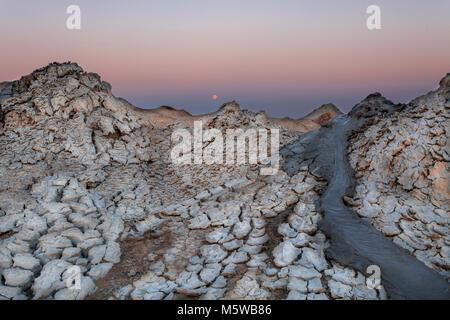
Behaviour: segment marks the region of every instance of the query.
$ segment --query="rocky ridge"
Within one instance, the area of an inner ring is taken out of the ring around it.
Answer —
[[[355,196],[346,200],[364,218],[399,246],[407,250],[419,260],[449,279],[450,258],[449,253],[450,236],[449,223],[450,200],[449,178],[449,147],[448,142],[449,126],[450,74],[440,81],[439,89],[417,98],[407,105],[398,106],[396,111],[388,117],[371,117],[372,124],[360,132],[356,132],[350,139],[349,158],[352,166],[356,172],[357,183]],[[375,110],[382,105],[394,105],[379,95],[370,98],[364,106],[358,106],[354,112],[356,117],[370,113],[369,107]]]

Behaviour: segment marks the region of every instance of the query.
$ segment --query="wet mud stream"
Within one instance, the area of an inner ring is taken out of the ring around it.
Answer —
[[[332,119],[326,126],[306,134],[292,144],[284,148],[281,153],[285,161],[283,165],[284,170],[291,176],[296,174],[305,162],[310,164],[309,168],[311,173],[328,181],[328,185],[321,196],[318,205],[324,216],[319,225],[330,241],[330,246],[326,252],[327,257],[368,275],[366,271],[370,265],[377,265],[381,270],[381,281],[391,299],[450,299],[450,286],[445,279],[384,236],[369,223],[361,219],[356,212],[346,207],[342,200],[343,196],[352,196],[355,184],[352,170],[347,159],[347,139],[352,131],[361,127],[361,122],[346,115],[341,115]]]

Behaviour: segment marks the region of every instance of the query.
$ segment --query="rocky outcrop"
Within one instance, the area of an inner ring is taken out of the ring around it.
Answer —
[[[241,110],[238,104],[235,101],[222,105],[217,112],[200,115],[192,115],[184,110],[178,110],[168,106],[164,106],[154,109],[143,109],[135,108],[136,111],[151,124],[161,128],[171,125],[179,123],[192,127],[195,120],[208,121],[222,115],[229,115],[233,114],[250,119],[257,119],[266,123],[267,126],[277,127],[300,133],[305,133],[318,128],[336,115],[342,114],[337,107],[332,104],[326,104],[315,110],[303,118],[293,119],[288,117],[282,118],[272,118],[267,116],[264,111],[256,113],[246,110]]]
[[[368,127],[354,134],[350,140],[349,151],[350,162],[356,173],[357,183],[355,196],[347,200],[357,211],[362,218],[369,221],[395,243],[406,250],[429,267],[441,273],[443,277],[449,278],[450,258],[448,254],[450,239],[449,224],[450,220],[449,165],[449,144],[448,146],[450,97],[449,74],[441,80],[439,89],[416,99],[407,105],[397,106],[397,110],[387,117],[376,115],[369,118],[371,122]],[[361,116],[373,112],[379,114],[381,106],[386,105],[386,101],[378,95],[370,97],[355,108],[352,112],[355,116]]]
[[[330,104],[325,104],[318,108],[313,111],[303,118],[303,119],[308,120],[312,120],[321,125],[327,122],[334,117],[343,113],[333,104],[329,103]]]
[[[94,73],[87,73],[74,63],[52,64],[16,81],[0,84],[0,275],[0,299],[172,299],[190,297],[203,299],[388,299],[384,286],[372,290],[367,287],[365,274],[326,255],[331,241],[319,227],[324,214],[318,204],[326,183],[318,168],[307,154],[298,162],[294,173],[281,170],[271,176],[260,175],[261,165],[174,165],[170,158],[172,132],[177,129],[192,130],[194,120],[202,120],[203,129],[279,129],[281,148],[297,140],[315,136],[318,130],[301,134],[317,128],[339,112],[332,106],[325,106],[305,119],[271,119],[262,112],[257,113],[241,109],[236,102],[224,104],[216,113],[198,116],[167,107],[151,110],[142,110],[111,94],[111,86]],[[416,99],[407,106],[395,106],[378,95],[370,96],[352,111],[351,116],[368,122],[360,132],[354,132],[349,142],[349,160],[356,174],[356,193],[344,198],[362,217],[401,247],[410,240],[427,246],[413,252],[416,258],[445,276],[448,242],[448,189],[445,184],[448,174],[448,156],[443,138],[449,133],[444,121],[448,118],[448,81],[445,77],[438,92]],[[75,290],[66,285],[74,266],[80,271],[80,288]],[[387,233],[387,222],[400,229],[404,235]],[[402,218],[385,220],[386,215],[393,218],[396,211]],[[367,217],[372,211],[375,204],[379,214]],[[396,209],[408,205],[405,215]],[[402,143],[409,135],[418,140]],[[393,170],[385,170],[387,160]],[[387,124],[392,132],[384,131]]]

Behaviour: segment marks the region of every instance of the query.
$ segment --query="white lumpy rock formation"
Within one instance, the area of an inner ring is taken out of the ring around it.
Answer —
[[[328,239],[317,227],[322,215],[315,206],[326,183],[311,171],[308,160],[301,164],[301,170],[291,178],[281,169],[273,176],[261,176],[259,165],[173,165],[169,157],[172,131],[181,128],[192,130],[192,118],[187,114],[166,107],[153,112],[138,109],[124,100],[113,96],[109,85],[96,74],[85,72],[75,63],[54,63],[14,82],[0,84],[0,299],[173,299],[190,297],[208,299],[387,299],[385,289],[368,289],[363,274],[325,257]],[[355,197],[346,201],[356,207],[361,216],[428,265],[445,275],[448,268],[448,147],[446,142],[448,113],[448,75],[438,92],[417,99],[393,117],[376,121],[364,131],[353,136],[350,145],[350,160],[359,180]],[[235,102],[224,105],[218,112],[201,117],[204,128],[231,129],[235,128],[280,129],[280,143],[282,147],[296,140],[300,134],[261,113],[241,110]],[[72,266],[79,269],[79,288],[67,287]],[[319,114],[314,119],[329,119]]]
[[[450,73],[441,80],[439,89],[417,98],[388,117],[373,114],[371,124],[361,132],[355,133],[350,142],[350,162],[356,173],[357,183],[355,197],[344,200],[354,207],[362,218],[367,219],[380,231],[429,267],[441,273],[445,278],[449,279],[450,258],[449,254],[450,246],[450,195],[449,180],[450,158],[448,137],[450,130],[449,125]],[[369,98],[355,109],[359,114],[375,112],[387,102],[380,96]]]

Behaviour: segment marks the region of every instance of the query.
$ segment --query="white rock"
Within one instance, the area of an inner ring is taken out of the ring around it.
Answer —
[[[236,264],[230,263],[231,264],[227,264],[223,270],[222,273],[223,276],[228,277],[234,274],[236,268]]]
[[[206,284],[205,283],[201,281],[196,273],[192,273],[190,272],[176,280],[179,283],[180,287],[187,289],[196,289],[204,286]]]
[[[104,238],[109,241],[115,241],[123,231],[124,229],[124,225],[123,221],[120,217],[114,216],[109,216],[109,215],[105,217],[105,221],[99,226],[98,225],[98,230],[102,231],[103,235]]]
[[[288,223],[283,223],[279,225],[278,229],[278,233],[286,237],[294,238],[297,236],[297,232],[293,229],[292,229]]]
[[[78,200],[81,196],[80,192],[79,191],[69,187],[68,187],[64,189],[62,198],[61,199],[62,202],[74,202]]]
[[[203,268],[204,267],[200,264],[193,264],[195,265],[190,265],[185,269],[188,271],[197,273],[201,271]]]
[[[121,252],[120,246],[118,243],[110,241],[107,246],[106,249],[105,255],[104,256],[104,260],[108,262],[116,263],[120,262]]]
[[[114,293],[114,296],[119,299],[123,299],[128,297],[131,292],[132,292],[134,288],[131,284],[126,286],[125,286],[121,288]]]
[[[201,280],[208,284],[212,282],[219,276],[221,269],[221,265],[217,263],[215,264],[209,264],[200,272],[200,276]]]
[[[340,282],[330,279],[328,282],[328,287],[330,291],[332,298],[340,298],[351,297],[352,295],[352,287],[348,285],[346,285]]]
[[[165,296],[166,295],[162,292],[151,292],[153,293],[148,293],[144,295],[143,299],[146,300],[162,300]]]
[[[95,246],[102,245],[103,243],[103,239],[101,238],[92,238],[85,240],[77,245],[80,248],[85,250],[89,250],[91,248]]]
[[[220,245],[215,244],[213,245],[205,245],[200,248],[201,253],[204,258],[206,263],[216,263],[221,261],[227,256],[227,252],[226,251],[222,249]]]
[[[62,253],[62,257],[64,260],[64,258],[68,259],[69,258],[78,257],[80,255],[81,251],[81,249],[79,248],[71,247],[69,248],[65,248]]]
[[[70,104],[74,111],[77,112],[87,113],[91,112],[93,107],[91,99],[87,96],[82,96],[72,100]]]
[[[296,277],[305,280],[310,280],[314,278],[320,278],[321,274],[313,268],[309,268],[299,265],[292,265],[290,266],[289,267],[289,275],[292,277]]]
[[[290,277],[289,279],[288,286],[287,286],[289,290],[292,290],[297,291],[303,293],[307,293],[307,281],[294,277]]]
[[[319,278],[315,278],[313,279],[308,281],[308,291],[314,293],[320,293],[325,292],[325,291],[322,284],[320,279]]]
[[[200,298],[203,300],[218,300],[222,298],[223,298],[224,295],[226,290],[224,289],[226,288],[218,288],[210,287],[206,293]]]
[[[206,236],[206,240],[210,243],[222,243],[226,238],[228,234],[229,230],[229,228],[216,228],[215,230],[211,232]]]
[[[250,221],[245,220],[244,221],[236,223],[233,229],[233,233],[237,239],[241,239],[248,235],[251,230],[251,226],[249,222]]]
[[[275,290],[285,290],[288,283],[288,279],[285,278],[274,281],[264,281],[262,285],[263,287],[272,291]]]
[[[103,278],[110,270],[113,266],[113,264],[111,263],[103,263],[95,265],[94,265],[88,273],[89,276],[96,280]]]
[[[36,214],[32,213],[31,214],[27,214],[25,218],[25,223],[23,227],[24,228],[35,231],[39,233],[41,233],[45,232],[48,228],[47,222],[46,219]]]
[[[314,210],[314,206],[312,205],[301,202],[298,202],[294,208],[294,211],[297,215],[302,216],[308,215],[310,212]]]
[[[5,283],[7,286],[11,286],[24,287],[30,284],[33,274],[31,271],[18,268],[11,268],[3,270],[2,274],[5,279]]]
[[[70,221],[76,226],[80,228],[89,229],[95,229],[96,227],[99,223],[98,219],[94,218],[93,216],[87,215],[85,213],[75,212],[74,212],[69,215],[69,221]]]
[[[246,252],[240,251],[233,251],[224,261],[223,259],[223,264],[227,264],[231,263],[236,264],[247,262],[249,259],[248,255]]]
[[[32,288],[34,293],[34,299],[39,299],[47,297],[53,293],[53,292],[65,287],[65,283],[61,280],[62,278],[62,274],[72,265],[64,260],[53,260],[44,265],[39,277],[35,279],[34,283]]]
[[[6,269],[12,266],[12,258],[10,255],[0,251],[0,269]]]
[[[240,248],[243,244],[243,240],[238,240],[236,239],[231,241],[223,243],[224,248],[229,251],[231,251]]]
[[[60,176],[62,177],[58,177],[52,180],[51,183],[53,186],[62,187],[64,187],[67,183],[69,179],[70,178],[66,177]]]
[[[72,242],[67,238],[61,235],[59,235],[55,233],[50,233],[40,238],[38,245],[40,247],[45,251],[55,249],[63,249],[65,248],[72,247]]]
[[[297,184],[293,189],[296,193],[301,194],[302,194],[309,191],[313,189],[314,185],[312,185],[308,183],[304,182],[301,182]]]
[[[14,256],[13,260],[14,262],[14,266],[17,267],[28,270],[33,270],[37,269],[40,265],[40,261],[28,253],[19,253]]]
[[[309,235],[305,233],[300,233],[302,232],[298,233],[296,237],[291,239],[290,240],[294,246],[299,247],[303,247],[309,244],[312,239],[313,238]]]
[[[69,205],[65,203],[55,202],[51,202],[47,203],[42,203],[42,205],[47,213],[53,214],[57,214],[64,215],[71,213],[72,211]]]
[[[95,292],[96,287],[93,280],[90,277],[82,276],[80,282],[80,288],[64,288],[55,293],[55,300],[83,300],[87,296]]]
[[[256,218],[252,218],[252,220],[253,224],[256,229],[260,229],[264,228],[267,224],[265,220],[266,219]]]
[[[11,299],[20,294],[22,290],[20,288],[16,287],[2,286],[0,284],[0,297],[2,296],[6,298]]]
[[[329,300],[329,298],[327,297],[325,293],[321,293],[317,294],[313,293],[309,293],[307,297],[307,300]]]
[[[190,258],[189,261],[190,263],[195,264],[202,264],[204,261],[204,259],[199,257],[200,256],[194,256]]]
[[[279,267],[283,267],[288,265],[292,263],[297,257],[300,253],[300,249],[296,248],[290,241],[283,241],[283,242],[278,245],[278,246],[274,248],[273,252],[274,260],[275,265]]]
[[[262,235],[264,236],[258,237],[249,237],[246,243],[247,245],[254,246],[260,246],[267,242],[269,240],[269,236],[266,234]]]
[[[206,199],[212,195],[209,192],[205,190],[206,191],[204,191],[200,193],[196,196],[195,195],[195,199],[199,200],[203,200]]]
[[[295,290],[291,290],[288,295],[286,299],[287,300],[305,300],[307,299],[307,295],[301,292]]]
[[[23,215],[19,214],[14,214],[16,215],[11,215],[1,216],[0,219],[0,234],[3,233],[5,233],[15,228],[16,224],[19,220],[23,218]]]
[[[84,241],[86,238],[85,234],[79,229],[77,228],[69,228],[71,229],[67,229],[61,232],[61,235],[69,239],[74,243],[77,244]]]
[[[189,223],[188,227],[191,229],[204,229],[208,228],[211,223],[211,222],[206,214],[200,214],[190,220]]]
[[[101,246],[96,246],[91,248],[88,253],[88,254],[91,264],[95,265],[101,262],[105,254],[106,250],[106,245],[99,245]]]
[[[351,269],[347,268],[341,269],[342,268],[338,268],[334,268],[335,271],[332,277],[333,280],[352,286],[359,284],[363,284],[365,282],[363,278],[358,279],[355,274],[355,271]]]
[[[302,261],[304,260],[309,263],[313,265],[318,271],[322,271],[328,268],[328,264],[323,253],[323,251],[315,250],[312,249],[308,247],[304,247],[302,250]]]
[[[217,288],[225,288],[227,283],[227,281],[225,277],[224,276],[221,276],[217,277],[217,278],[212,285],[212,287]]]

